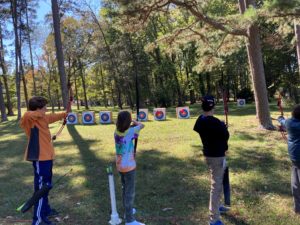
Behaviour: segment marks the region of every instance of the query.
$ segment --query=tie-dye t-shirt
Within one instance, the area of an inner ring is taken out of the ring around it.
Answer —
[[[116,155],[116,163],[118,171],[123,172],[128,172],[134,170],[136,167],[136,163],[134,155],[134,146],[133,139],[137,138],[141,129],[140,125],[137,126],[128,128],[124,133],[122,133],[116,130],[114,134],[115,141]]]

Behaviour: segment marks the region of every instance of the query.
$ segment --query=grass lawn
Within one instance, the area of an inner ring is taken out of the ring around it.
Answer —
[[[141,133],[138,144],[137,161],[138,162],[136,196],[137,218],[149,225],[197,225],[207,224],[208,218],[208,207],[210,182],[206,165],[203,156],[199,137],[192,129],[201,107],[197,104],[191,107],[191,119],[183,120],[176,119],[174,107],[167,109],[167,120],[162,122],[154,121],[150,112],[150,121],[145,122],[146,127]],[[300,218],[293,213],[293,205],[290,188],[290,163],[287,152],[287,148],[279,132],[266,131],[258,128],[254,105],[248,105],[243,108],[237,108],[233,103],[229,105],[229,127],[230,135],[228,161],[230,168],[230,175],[232,190],[232,204],[231,211],[221,218],[226,225],[234,224],[249,225],[300,224]],[[61,183],[54,187],[50,194],[50,202],[61,214],[59,224],[86,225],[106,225],[110,217],[110,204],[107,175],[105,169],[108,164],[114,160],[114,146],[113,133],[116,125],[98,125],[88,126],[78,125],[66,127],[54,143],[56,151],[56,158],[54,168],[54,181],[72,168],[72,173],[65,177]],[[22,214],[15,211],[20,204],[32,194],[32,167],[30,163],[23,161],[23,154],[26,143],[25,136],[15,120],[11,118],[10,122],[0,123],[0,224],[30,224],[31,213]],[[123,215],[121,204],[121,190],[119,177],[115,170],[115,177],[118,212]],[[277,118],[279,113],[274,103],[271,107],[271,116]],[[219,118],[224,119],[222,106],[218,104],[216,113]],[[52,133],[56,132],[61,124],[57,123],[50,126]],[[19,222],[23,220],[28,222]]]

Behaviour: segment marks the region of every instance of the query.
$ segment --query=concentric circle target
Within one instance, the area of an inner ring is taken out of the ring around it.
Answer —
[[[92,120],[92,116],[89,114],[85,114],[84,117],[85,122],[91,122]]]
[[[146,117],[147,116],[145,112],[144,111],[140,111],[138,117],[140,120],[144,120]]]
[[[164,112],[160,111],[156,111],[155,115],[157,119],[163,119],[164,117]]]
[[[110,121],[109,120],[110,118],[108,114],[107,113],[103,113],[101,116],[101,120],[104,122]]]
[[[189,114],[187,110],[186,109],[182,109],[180,110],[179,111],[179,115],[183,118],[189,117],[188,116]]]
[[[76,121],[76,117],[74,115],[70,114],[69,116],[68,114],[68,120],[70,123],[74,123]]]

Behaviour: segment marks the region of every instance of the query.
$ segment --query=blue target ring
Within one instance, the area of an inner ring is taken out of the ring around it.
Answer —
[[[241,105],[241,106],[245,104],[245,101],[243,100],[239,100],[239,105]]]
[[[145,112],[144,111],[140,111],[142,112],[139,112],[138,118],[142,120],[144,120],[146,117],[147,116]]]
[[[101,120],[105,122],[109,121],[110,118],[108,114],[107,113],[103,113],[101,116]]]
[[[160,111],[156,111],[155,116],[158,120],[159,118],[159,120],[164,118],[164,112]]]
[[[188,117],[189,114],[187,110],[185,109],[181,109],[179,112],[180,117],[184,118]]]
[[[75,116],[71,114],[71,115],[68,116],[68,120],[70,123],[74,123],[76,121],[76,117]]]
[[[91,122],[92,120],[92,116],[89,114],[85,114],[84,117],[84,121],[87,122]]]

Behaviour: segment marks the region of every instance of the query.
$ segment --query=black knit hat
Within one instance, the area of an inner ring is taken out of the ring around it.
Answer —
[[[201,102],[202,100],[202,109],[205,111],[209,111],[214,108],[215,104],[215,100],[213,96],[209,95],[205,95],[207,96],[202,97]]]

